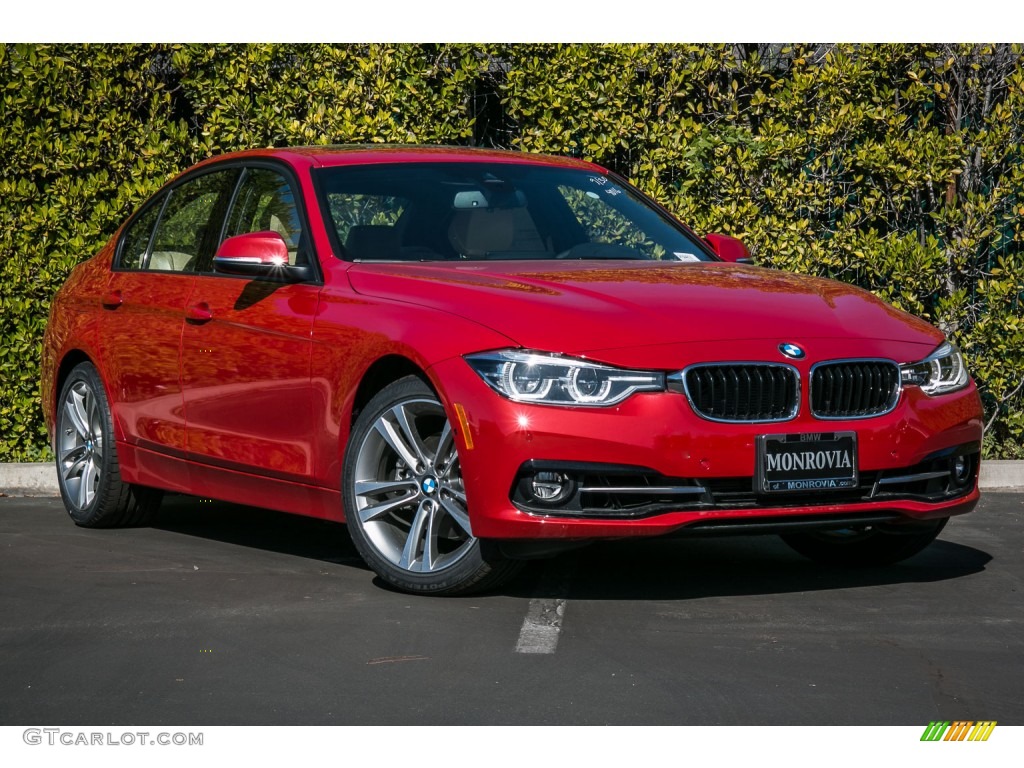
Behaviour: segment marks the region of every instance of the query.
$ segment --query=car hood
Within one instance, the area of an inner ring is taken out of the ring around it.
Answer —
[[[868,292],[840,282],[750,266],[723,263],[521,262],[401,263],[357,263],[347,272],[354,290],[361,294],[430,307],[467,318],[501,333],[525,348],[576,354],[648,345],[768,339],[778,342],[834,338],[856,338],[910,343],[933,347],[942,342],[943,334],[928,323],[895,309]]]

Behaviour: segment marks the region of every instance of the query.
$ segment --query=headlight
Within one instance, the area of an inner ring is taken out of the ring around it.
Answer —
[[[605,407],[620,403],[634,393],[642,391],[662,391],[665,387],[665,375],[659,372],[631,371],[554,355],[505,350],[501,351],[467,355],[465,359],[490,387],[500,394],[514,401],[557,405]]]
[[[922,361],[901,366],[902,383],[920,386],[925,393],[932,396],[951,392],[965,387],[970,380],[961,353],[952,343],[946,342]]]

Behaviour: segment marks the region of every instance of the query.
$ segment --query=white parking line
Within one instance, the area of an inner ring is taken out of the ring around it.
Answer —
[[[571,577],[575,569],[577,561],[577,553],[570,553],[549,561],[535,593],[537,596],[531,600],[518,637],[515,652],[526,654],[552,654],[556,651],[563,623],[567,602]]]
[[[531,599],[528,611],[523,623],[515,649],[517,653],[532,654],[552,654],[556,651],[566,605],[566,599]]]

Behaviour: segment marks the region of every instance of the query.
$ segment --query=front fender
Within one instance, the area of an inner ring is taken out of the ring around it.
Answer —
[[[374,363],[388,356],[403,357],[427,376],[437,391],[444,391],[430,369],[439,362],[471,351],[516,346],[512,340],[499,333],[460,316],[412,304],[324,290],[314,325],[311,370],[314,397],[314,422],[317,426],[317,458],[316,483],[336,489],[341,475],[344,450],[348,441],[356,392],[363,378]]]

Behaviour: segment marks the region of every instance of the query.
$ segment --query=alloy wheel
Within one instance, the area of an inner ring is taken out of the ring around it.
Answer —
[[[68,389],[61,407],[58,441],[58,466],[68,499],[80,510],[84,510],[90,506],[96,496],[100,483],[103,452],[103,421],[96,395],[86,381],[78,380]]]
[[[394,404],[376,419],[359,446],[353,484],[357,521],[371,546],[393,566],[410,573],[433,574],[455,566],[472,548],[476,540],[472,533],[454,434],[441,404],[436,399],[410,398]]]

